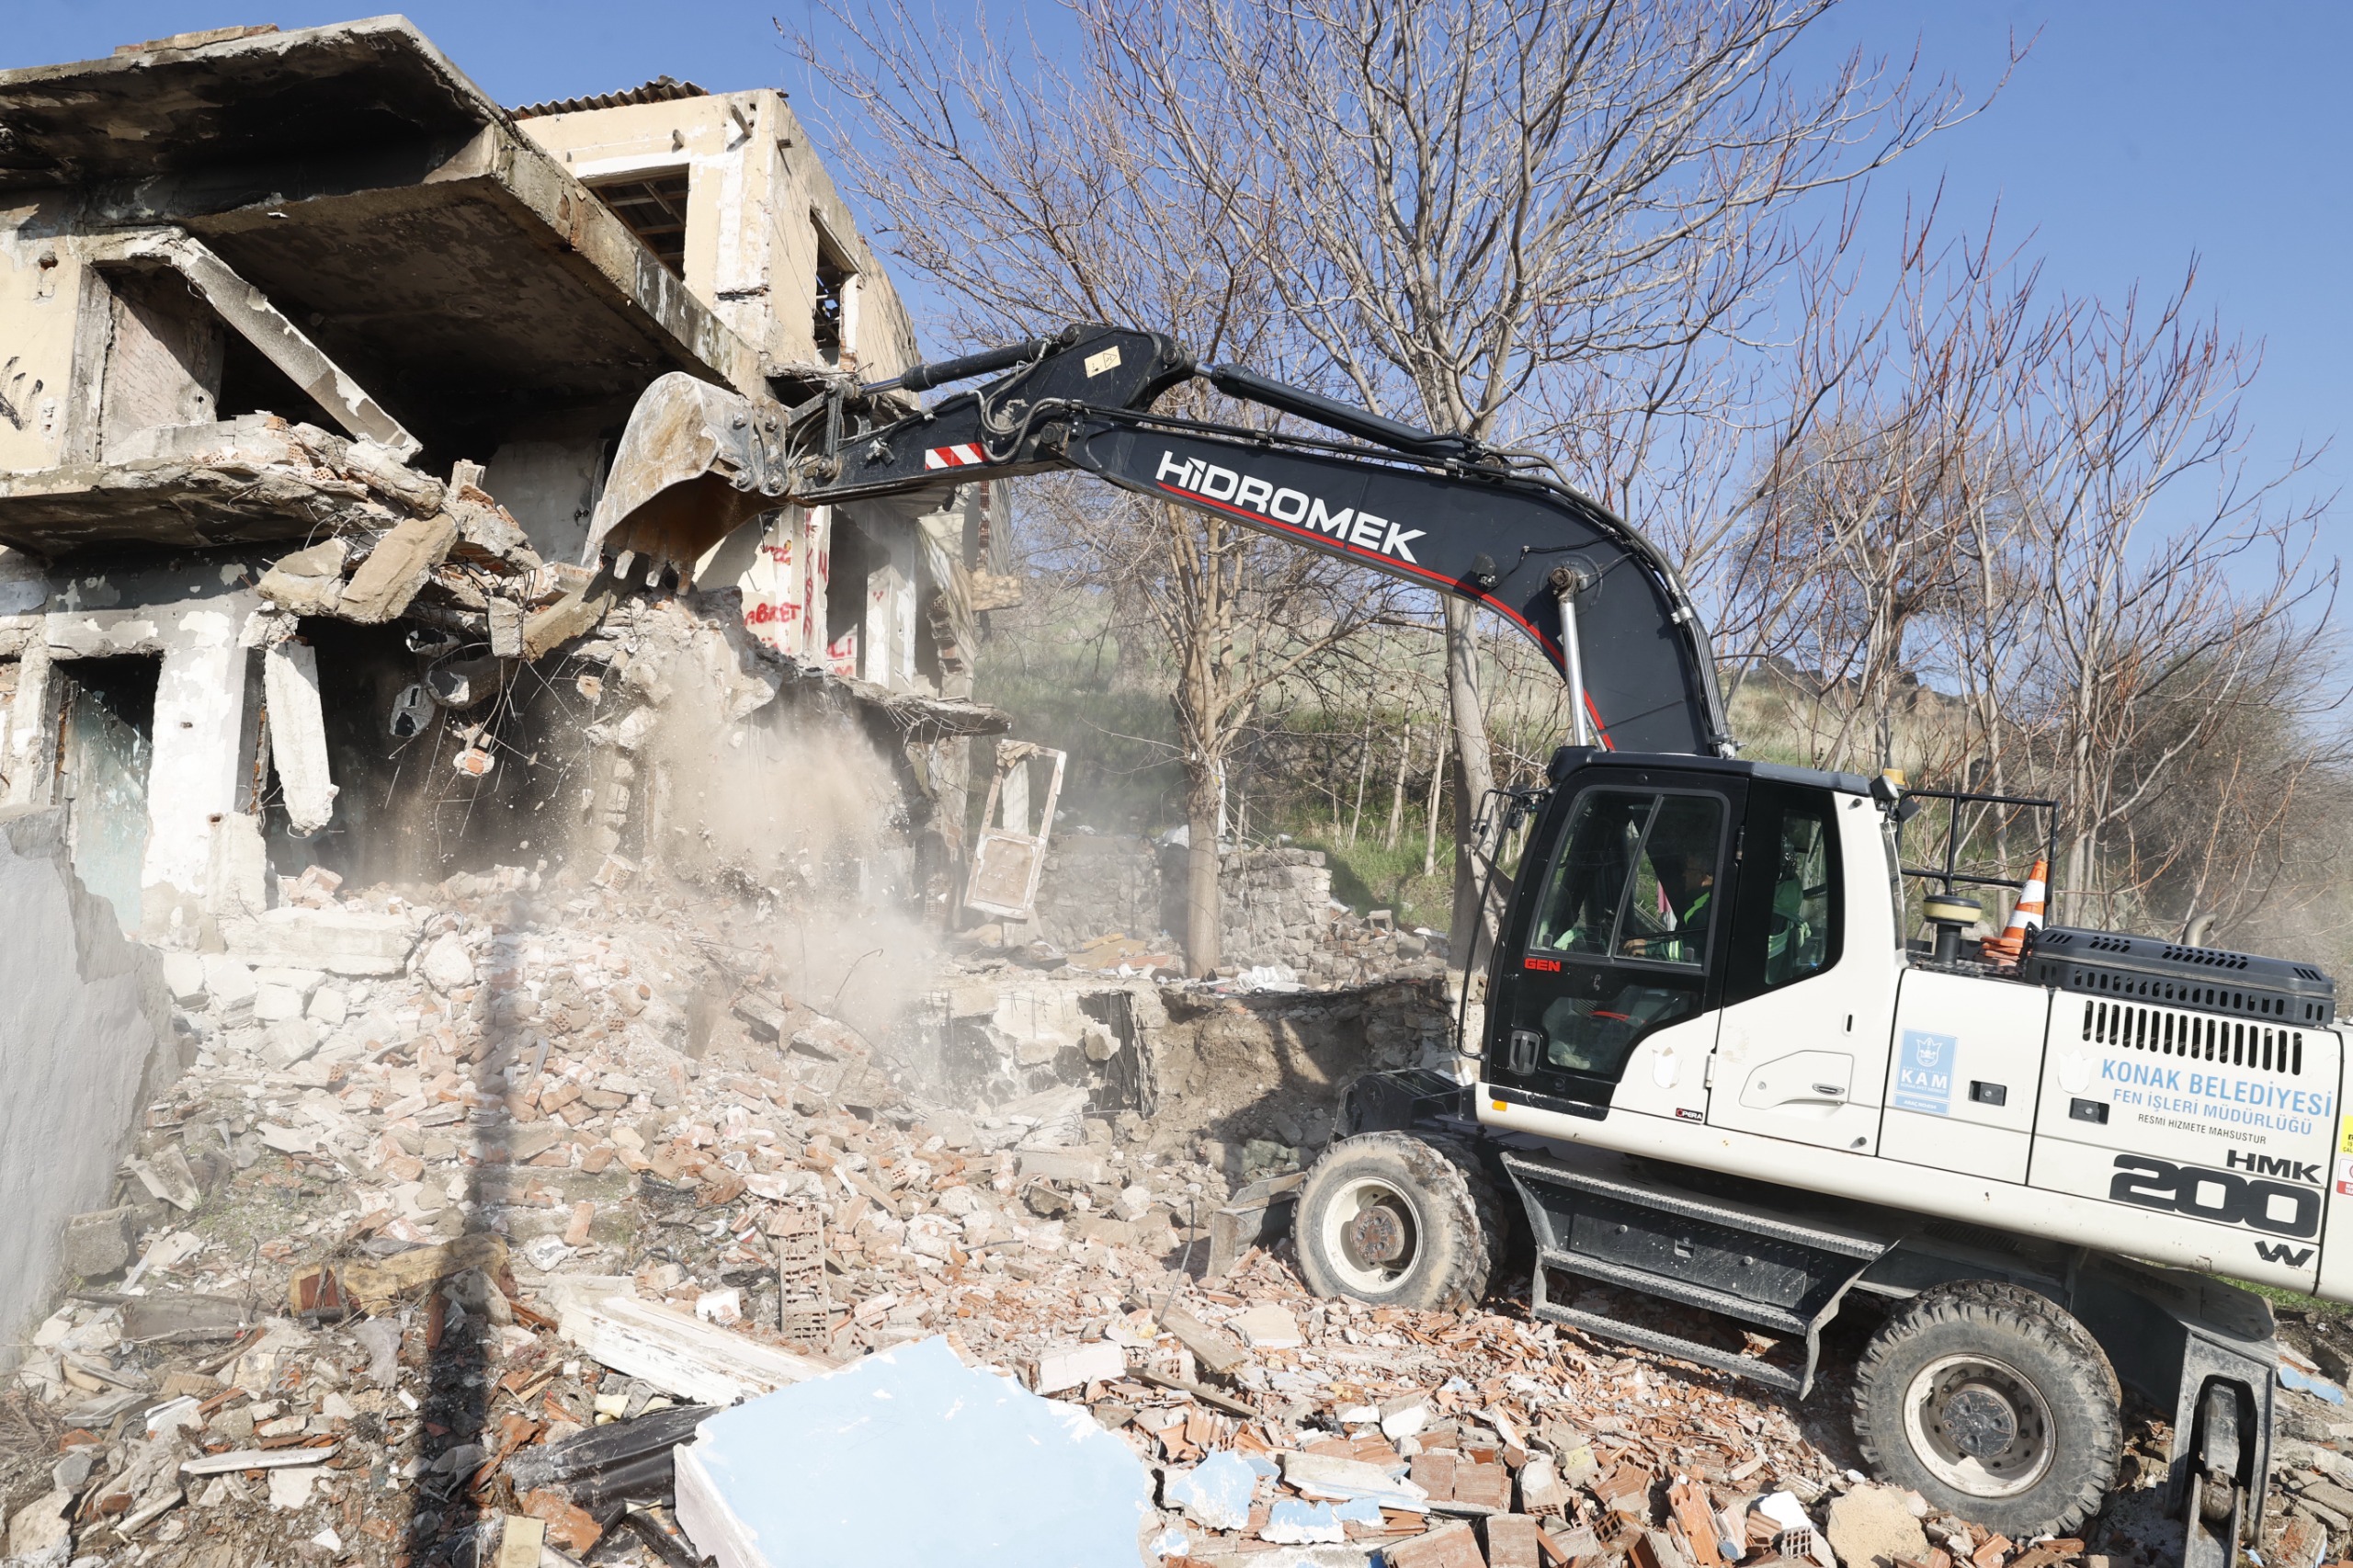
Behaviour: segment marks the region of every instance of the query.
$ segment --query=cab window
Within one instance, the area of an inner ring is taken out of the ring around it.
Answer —
[[[1724,803],[1715,796],[1593,790],[1578,800],[1564,835],[1564,847],[1541,906],[1533,945],[1554,951],[1631,959],[1664,964],[1700,966],[1716,908],[1715,885],[1723,834]]]
[[[1783,785],[1753,789],[1748,808],[1741,902],[1728,978],[1728,1001],[1742,999],[1810,978],[1833,967],[1839,958],[1842,907],[1834,796],[1828,791]]]
[[[1713,794],[1616,789],[1588,790],[1575,801],[1531,934],[1525,1010],[1540,1022],[1547,1066],[1614,1081],[1643,1035],[1699,1011],[1709,947],[1718,918],[1717,890],[1726,829],[1727,802]]]

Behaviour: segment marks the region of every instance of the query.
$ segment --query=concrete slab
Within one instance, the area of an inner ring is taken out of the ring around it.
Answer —
[[[232,956],[244,965],[320,970],[349,977],[400,974],[417,938],[417,924],[407,916],[347,911],[283,907],[266,911],[255,918],[222,922],[222,935]]]
[[[720,1568],[783,1568],[790,1563],[858,1562],[863,1568],[923,1568],[951,1562],[962,1568],[1027,1568],[1039,1563],[1114,1563],[1138,1561],[1140,1532],[1155,1520],[1151,1477],[1123,1441],[1097,1424],[1084,1406],[1040,1399],[1002,1374],[966,1367],[943,1337],[868,1357],[851,1367],[724,1412],[703,1423],[696,1442],[676,1450],[677,1515],[699,1555],[716,1559]],[[924,1506],[909,1507],[910,1486],[920,1483]]]

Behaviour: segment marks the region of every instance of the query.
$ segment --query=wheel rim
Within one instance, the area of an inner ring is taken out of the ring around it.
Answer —
[[[1410,1193],[1389,1182],[1374,1176],[1360,1176],[1344,1184],[1326,1205],[1322,1228],[1323,1250],[1347,1292],[1376,1295],[1385,1293],[1412,1272],[1419,1258],[1424,1233],[1420,1211]]]
[[[1956,1355],[1934,1361],[1915,1376],[1904,1399],[1905,1433],[1914,1452],[1938,1480],[1971,1497],[1988,1499],[2013,1497],[2030,1489],[2047,1474],[2054,1451],[2051,1408],[2035,1384],[2010,1364],[1984,1355]]]

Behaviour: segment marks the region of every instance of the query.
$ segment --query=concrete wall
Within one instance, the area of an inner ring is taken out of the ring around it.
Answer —
[[[84,259],[78,242],[53,233],[57,216],[44,199],[12,197],[0,203],[0,472],[51,467],[69,459],[68,437],[76,426],[76,398],[88,368],[77,364],[77,337],[106,291]]]
[[[65,863],[63,811],[0,809],[0,1369],[12,1367],[52,1283],[61,1233],[70,1215],[106,1206],[117,1165],[129,1147],[142,1107],[181,1071],[158,959],[122,936],[108,905],[85,892]]]
[[[688,289],[760,350],[769,367],[814,366],[824,360],[813,337],[820,228],[856,273],[847,310],[849,361],[871,378],[891,374],[915,358],[915,342],[907,312],[781,93],[767,89],[539,116],[519,121],[521,132],[587,184],[670,171],[687,172],[690,182],[683,277]]]

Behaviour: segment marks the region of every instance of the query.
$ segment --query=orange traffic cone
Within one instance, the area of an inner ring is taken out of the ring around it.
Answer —
[[[2029,930],[2043,926],[2046,898],[2047,860],[2037,858],[2002,936],[1984,940],[1981,947],[1988,957],[2018,961]]]

